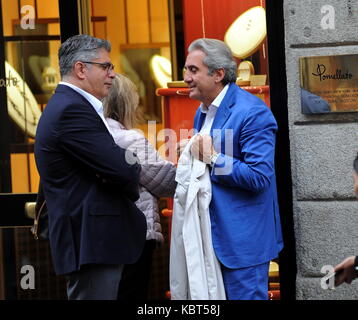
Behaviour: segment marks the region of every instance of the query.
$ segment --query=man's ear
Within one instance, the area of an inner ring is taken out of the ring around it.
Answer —
[[[85,76],[86,70],[86,65],[79,61],[77,61],[74,66],[73,69],[73,71],[74,73],[77,78],[82,80],[86,78],[86,74]]]
[[[225,70],[223,68],[215,70],[214,77],[215,77],[215,81],[216,83],[220,83],[223,79],[225,75]]]

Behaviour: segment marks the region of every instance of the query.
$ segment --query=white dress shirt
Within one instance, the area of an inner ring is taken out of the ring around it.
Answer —
[[[102,101],[101,101],[91,94],[76,86],[68,82],[62,81],[60,81],[59,84],[68,86],[83,96],[93,107],[104,123],[108,131],[112,134],[110,129],[104,117],[103,112],[103,106]]]
[[[201,111],[202,113],[206,113],[206,115],[204,123],[202,127],[199,132],[202,134],[206,134],[209,135],[217,110],[225,96],[227,91],[229,87],[229,84],[227,84],[218,95],[207,109],[206,108],[203,104],[200,105]]]

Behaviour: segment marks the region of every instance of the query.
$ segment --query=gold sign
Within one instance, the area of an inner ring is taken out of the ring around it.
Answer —
[[[301,103],[302,113],[306,114],[317,113],[340,112],[358,112],[358,54],[354,55],[320,56],[300,58],[300,74],[301,96]]]

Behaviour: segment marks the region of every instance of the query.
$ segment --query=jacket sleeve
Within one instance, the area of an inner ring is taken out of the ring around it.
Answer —
[[[103,183],[119,185],[127,196],[134,201],[139,198],[138,186],[140,170],[141,170],[138,160],[133,154],[129,157],[125,150],[116,145],[112,137],[106,128],[100,117],[96,114],[94,110],[89,109],[87,105],[76,104],[67,108],[62,115],[60,125],[57,129],[58,140],[61,147],[85,169],[97,176]]]
[[[234,149],[230,156],[226,148],[226,153],[220,153],[211,172],[211,179],[213,182],[233,187],[240,187],[253,192],[260,192],[266,189],[270,186],[274,172],[275,137],[277,129],[277,124],[270,110],[265,106],[256,106],[250,108],[245,116],[242,124],[239,128],[240,132],[235,132],[232,134],[238,136],[238,146],[233,145],[235,139],[228,139]],[[226,142],[221,141],[221,146]]]
[[[162,158],[158,152],[142,134],[135,132],[135,137],[128,146],[128,149],[136,154],[138,158],[142,168],[140,175],[140,184],[156,197],[171,197],[174,195],[177,183],[175,182],[176,168],[174,164]],[[127,133],[133,135],[133,130],[128,130]]]
[[[140,183],[146,187],[148,191],[152,193],[155,197],[173,197],[176,189],[177,183],[175,180],[176,168],[174,164],[160,157],[159,153],[150,145],[147,140],[148,145],[148,149],[151,154],[151,149],[153,150],[152,157],[149,157],[149,161],[142,164],[142,169],[140,179]],[[150,159],[155,159],[155,161],[151,162]]]

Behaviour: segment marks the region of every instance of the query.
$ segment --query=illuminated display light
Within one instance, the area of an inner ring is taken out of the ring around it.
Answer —
[[[229,46],[232,51],[234,56],[240,59],[244,59],[256,52],[264,40],[266,36],[266,16],[265,9],[260,6],[256,6],[246,11],[237,18],[231,25],[228,29],[225,35],[224,39],[225,43]]]
[[[156,85],[161,88],[165,88],[167,87],[167,83],[172,81],[171,72],[171,62],[166,58],[162,56],[159,55],[155,55],[151,58],[150,63],[150,68],[154,78]]]

